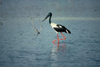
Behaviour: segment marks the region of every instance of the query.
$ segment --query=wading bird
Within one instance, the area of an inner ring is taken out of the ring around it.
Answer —
[[[67,38],[61,33],[63,32],[71,34],[70,30],[69,30],[65,27],[62,25],[54,23],[51,22],[52,13],[50,12],[44,19],[42,22],[45,21],[49,16],[49,23],[53,29],[54,29],[57,34],[57,39],[53,40],[53,42],[55,44],[54,42],[57,41],[58,41],[58,47],[59,45],[59,40],[64,40]],[[64,38],[60,39],[59,39],[58,32],[60,32]]]

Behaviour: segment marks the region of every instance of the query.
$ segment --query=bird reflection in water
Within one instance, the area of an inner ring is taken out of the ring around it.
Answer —
[[[53,43],[55,47],[56,44],[57,46],[56,45],[57,49],[56,47],[57,51],[60,51],[65,52],[66,44],[64,43],[56,43],[58,44]]]
[[[57,46],[58,44],[58,43],[56,44],[54,44],[51,50],[51,55],[50,53],[51,57],[50,56],[51,63],[51,67],[59,67],[59,64],[55,62],[58,62],[60,60],[59,57],[61,55],[65,55],[66,51],[66,44],[64,43],[60,43],[59,42],[59,46]]]

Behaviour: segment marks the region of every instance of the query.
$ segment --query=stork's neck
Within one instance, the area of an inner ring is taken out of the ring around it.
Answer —
[[[49,24],[51,24],[51,15],[49,18]]]

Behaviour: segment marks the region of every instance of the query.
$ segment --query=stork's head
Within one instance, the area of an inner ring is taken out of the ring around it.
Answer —
[[[48,17],[52,17],[52,13],[50,11],[47,16],[46,16],[42,22],[46,20]]]

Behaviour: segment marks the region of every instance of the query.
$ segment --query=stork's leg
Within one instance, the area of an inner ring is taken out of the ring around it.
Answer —
[[[62,33],[61,31],[61,33],[64,38],[58,39],[61,40],[65,40],[66,38]]]
[[[59,46],[59,37],[57,33],[58,44],[56,45]]]
[[[54,42],[58,40],[58,45],[59,43],[59,37],[57,33],[57,39],[53,40],[54,45],[55,43]]]
[[[53,44],[56,44],[54,42],[58,40],[58,45],[56,46],[59,46],[59,40],[65,40],[66,38],[62,33],[61,31],[61,33],[64,38],[59,39],[58,33],[57,35],[57,39],[53,40]]]

